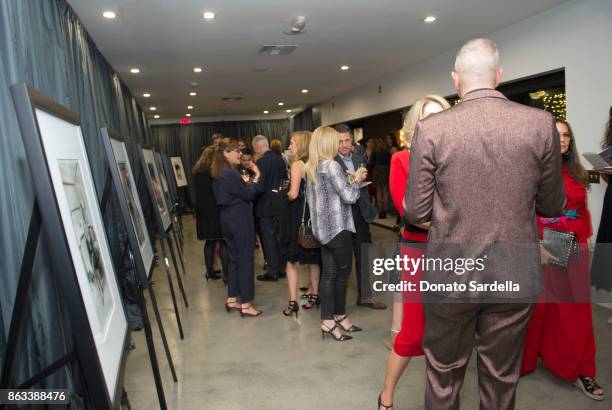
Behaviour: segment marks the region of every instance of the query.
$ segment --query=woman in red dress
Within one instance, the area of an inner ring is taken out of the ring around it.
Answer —
[[[404,301],[393,301],[393,316],[391,332],[391,341],[393,348],[389,353],[383,389],[378,399],[378,409],[388,409],[393,407],[393,397],[395,388],[411,358],[411,357],[423,355],[422,342],[424,327],[424,317],[423,306],[417,299],[420,295],[406,295]],[[449,103],[442,97],[435,95],[429,95],[416,101],[406,116],[403,126],[405,150],[397,152],[392,156],[390,169],[389,186],[393,202],[399,215],[403,216],[403,201],[405,194],[409,168],[410,147],[415,127],[418,121],[450,107]],[[424,245],[427,241],[429,222],[418,226],[405,225],[400,240],[400,251],[402,256],[406,255],[411,258],[420,258],[424,253]],[[414,283],[420,279],[422,272],[418,271],[413,275],[403,272],[404,279]]]
[[[543,280],[545,284],[545,288],[531,318],[526,333],[521,372],[522,376],[533,371],[537,368],[538,355],[546,368],[559,378],[573,383],[588,397],[597,400],[604,400],[604,391],[594,380],[596,372],[595,359],[595,341],[590,300],[589,255],[588,240],[592,235],[591,219],[587,204],[588,175],[580,163],[574,137],[569,124],[562,120],[556,120],[556,126],[561,138],[561,151],[563,158],[563,176],[567,200],[564,215],[558,218],[537,218],[541,238],[543,229],[547,228],[576,234],[578,245],[578,252],[572,256],[566,269],[550,263],[556,258],[542,247]]]

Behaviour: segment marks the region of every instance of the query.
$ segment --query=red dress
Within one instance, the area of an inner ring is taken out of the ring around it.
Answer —
[[[588,237],[592,236],[591,217],[586,205],[586,189],[569,175],[568,169],[564,165],[563,174],[567,201],[566,210],[575,210],[579,213],[577,219],[544,224],[542,219],[538,217],[538,226],[541,234],[544,227],[576,233],[580,249],[580,257],[572,259],[566,270],[553,265],[544,265],[542,272],[545,288],[530,320],[526,333],[521,371],[522,376],[537,369],[537,358],[540,357],[545,367],[558,377],[568,381],[575,381],[579,375],[594,378],[596,373],[595,358],[595,342],[592,318],[592,307],[588,300],[590,280],[589,275],[589,251],[586,245]],[[566,297],[566,291],[579,303],[544,303],[547,299],[545,293],[553,287],[558,297]]]
[[[425,321],[423,306],[421,302],[404,302],[401,330],[395,339],[394,348],[395,353],[404,357],[411,357],[423,355],[422,343]],[[404,215],[403,204],[408,176],[410,151],[406,150],[395,153],[392,157],[390,169],[389,186],[393,202],[400,216]],[[427,239],[427,230],[408,230],[404,229],[402,235],[404,239],[412,242],[425,243]],[[412,258],[420,258],[424,253],[425,248],[419,248],[408,246],[400,246],[402,257],[406,254]],[[413,276],[408,277],[407,273],[403,273],[403,279],[418,282],[422,276],[422,269]],[[414,300],[416,296],[413,292],[407,300]]]

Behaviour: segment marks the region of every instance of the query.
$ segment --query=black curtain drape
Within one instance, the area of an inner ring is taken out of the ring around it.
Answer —
[[[131,94],[96,47],[76,15],[64,0],[1,0],[0,5],[0,190],[0,313],[2,329],[0,333],[0,366],[4,361],[4,350],[14,304],[28,301],[14,301],[19,271],[34,200],[32,180],[27,163],[9,85],[25,82],[46,95],[80,114],[83,133],[99,198],[106,182],[104,151],[101,145],[99,130],[101,126],[109,126],[123,135],[126,140],[134,142],[148,142],[148,125],[144,115]],[[18,380],[23,381],[71,350],[71,333],[69,317],[49,268],[46,246],[41,244],[37,253],[30,297],[30,311],[27,333],[19,360]],[[123,234],[118,211],[111,203],[104,216],[112,252],[116,259],[119,241]],[[79,383],[73,367],[66,367],[39,384],[38,388],[69,387]],[[71,407],[82,407],[77,399]]]
[[[181,155],[191,187],[191,169],[199,157],[202,147],[206,146],[211,144],[213,133],[221,133],[226,137],[251,139],[258,134],[267,136],[269,140],[276,138],[281,140],[286,150],[288,144],[290,132],[290,124],[288,119],[280,120],[242,121],[200,123],[196,123],[185,125],[176,124],[151,126],[151,142],[154,147],[171,156]]]
[[[321,125],[320,113],[314,110],[313,111],[313,107],[308,107],[308,108],[296,115],[291,118],[291,131],[313,131]]]

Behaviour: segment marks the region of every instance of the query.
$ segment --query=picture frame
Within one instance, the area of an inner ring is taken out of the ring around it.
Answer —
[[[139,249],[145,271],[151,274],[154,261],[154,253],[151,239],[148,232],[143,210],[138,193],[136,182],[134,178],[133,168],[130,162],[125,143],[121,136],[108,128],[105,127],[101,129],[101,134],[103,143],[111,171],[111,175],[117,192],[122,192],[124,197],[119,200],[122,210],[127,210],[127,215],[123,215],[124,219],[128,224],[130,221],[134,231],[136,248]],[[142,278],[142,283],[148,282],[147,278]]]
[[[171,224],[171,218],[167,200],[162,188],[159,172],[157,167],[153,150],[145,147],[140,147],[140,151],[142,155],[141,160],[149,186],[152,191],[156,212],[159,217],[159,222],[164,232],[167,232]]]
[[[177,187],[180,188],[188,185],[188,180],[184,168],[182,158],[181,156],[171,156],[170,160],[172,164],[172,168]]]
[[[23,84],[11,86],[12,93],[36,196],[36,202],[41,218],[44,238],[51,260],[51,270],[55,276],[71,321],[72,334],[78,362],[87,386],[87,392],[92,402],[104,408],[117,408],[120,403],[129,333],[126,315],[121,297],[92,174],[81,128],[79,115]]]
[[[168,156],[164,154],[161,154],[161,158],[164,171],[166,175],[167,180],[169,184],[171,198],[176,205],[179,201],[178,189],[174,175],[172,169],[172,164]]]
[[[168,210],[172,213],[174,212],[174,200],[171,194],[168,179],[166,175],[165,168],[162,161],[161,155],[159,152],[153,151],[155,161],[155,165],[157,169],[160,178],[163,194],[168,206]]]

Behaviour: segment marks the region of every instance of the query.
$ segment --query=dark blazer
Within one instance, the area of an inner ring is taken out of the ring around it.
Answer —
[[[509,101],[504,95],[494,89],[478,89],[465,95],[461,103],[452,108],[431,116],[417,124],[412,143],[409,174],[404,202],[405,218],[411,225],[431,221],[427,252],[429,257],[487,257],[484,270],[462,275],[449,271],[427,272],[428,279],[439,282],[444,275],[463,284],[473,280],[487,282],[494,280],[512,280],[521,285],[521,292],[502,294],[498,292],[490,294],[503,297],[532,296],[540,291],[540,264],[536,212],[543,216],[560,216],[565,200],[559,138],[553,117],[547,112]]]
[[[360,197],[355,205],[359,207],[360,212],[363,218],[366,222],[371,223],[376,217],[377,212],[376,208],[372,204],[370,200],[368,191],[367,187],[363,187],[365,188],[360,189]],[[352,153],[352,158],[353,166],[356,171],[362,164],[367,165],[367,163],[363,157],[356,153]],[[347,169],[346,165],[340,155],[337,155],[335,159],[341,166],[346,173]]]
[[[283,180],[289,179],[284,159],[269,149],[256,163],[261,173],[260,179],[258,184],[261,194],[257,200],[256,205],[256,215],[259,217],[268,217],[272,216],[271,209],[273,193],[272,190],[278,190]]]

